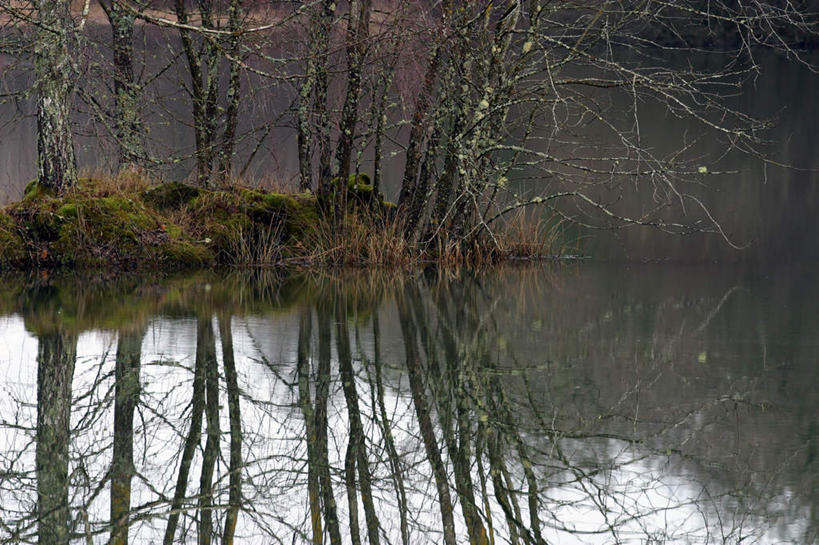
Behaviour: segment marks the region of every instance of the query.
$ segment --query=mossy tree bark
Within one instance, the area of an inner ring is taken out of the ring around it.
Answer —
[[[198,12],[192,16],[184,0],[175,0],[174,4],[179,33],[191,83],[189,90],[192,104],[197,180],[199,186],[208,187],[214,184],[214,176],[219,175],[218,184],[225,186],[230,180],[232,169],[241,97],[241,58],[243,5],[241,0],[231,0],[228,9],[227,33],[220,28],[219,4],[209,0],[199,0],[197,4]],[[225,98],[224,117],[220,112],[220,63],[224,57],[229,63],[229,75]],[[193,26],[198,19],[200,29]],[[224,127],[221,132],[221,147],[219,124]]]
[[[362,69],[366,55],[367,39],[369,32],[371,5],[371,0],[355,0],[350,3],[347,19],[346,51],[347,57],[347,89],[341,117],[336,155],[338,166],[335,211],[334,216],[339,224],[342,220],[346,209],[347,193],[347,180],[350,173],[351,159],[355,137],[361,91]]]
[[[38,22],[35,49],[35,60],[37,103],[38,183],[61,193],[77,183],[77,173],[71,128],[71,103],[72,83],[70,57],[70,44],[73,39],[74,26],[69,11],[69,0],[37,0]]]
[[[72,395],[72,385],[76,354],[76,336],[57,332],[40,335],[38,353],[37,402],[37,433],[36,452],[38,543],[45,545],[68,545],[69,541],[71,521],[69,510],[69,481],[68,477],[70,432],[70,414]]]
[[[119,167],[125,169],[139,165],[144,156],[144,149],[139,109],[140,88],[134,77],[133,54],[133,40],[135,16],[133,12],[127,9],[121,0],[111,0],[110,5],[101,0],[100,4],[105,12],[111,26],[114,71],[113,75],[115,107],[114,112],[115,134],[117,142]]]
[[[135,470],[133,458],[133,418],[140,394],[140,366],[143,331],[135,333],[121,333],[117,345],[115,371],[114,432],[112,463],[110,472],[111,478],[110,515],[111,525],[110,545],[127,545],[131,499],[131,483]]]
[[[331,167],[332,157],[330,140],[331,136],[328,96],[331,28],[336,9],[336,2],[332,0],[322,0],[319,13],[315,22],[315,35],[316,51],[314,107],[318,125],[317,138],[319,157],[319,165],[318,194],[322,210],[327,211],[332,190],[331,183],[332,174]]]
[[[225,122],[222,141],[222,145],[219,155],[219,174],[223,180],[229,180],[232,174],[233,158],[235,148],[239,109],[241,97],[241,79],[240,52],[243,8],[241,0],[231,0],[228,10],[228,30],[230,34],[225,44],[226,52],[229,62],[229,80],[226,95],[226,101]]]

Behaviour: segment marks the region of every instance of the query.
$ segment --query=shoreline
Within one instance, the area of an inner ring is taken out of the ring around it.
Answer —
[[[209,190],[178,182],[153,183],[136,174],[126,172],[113,179],[83,178],[76,187],[59,196],[45,190],[34,181],[27,185],[23,199],[0,207],[0,272],[32,270],[86,272],[169,272],[227,267],[292,268],[355,267],[403,268],[434,265],[490,264],[504,262],[573,261],[585,258],[567,250],[566,245],[557,245],[559,234],[554,229],[542,236],[537,225],[528,231],[518,225],[514,240],[505,242],[493,236],[491,240],[449,243],[434,250],[407,242],[395,215],[395,205],[375,194],[365,174],[348,182],[348,208],[341,226],[320,214],[316,196],[311,193],[279,193],[237,186]]]

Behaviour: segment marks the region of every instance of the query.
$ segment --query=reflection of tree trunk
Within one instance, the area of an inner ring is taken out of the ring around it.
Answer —
[[[72,384],[76,353],[76,338],[59,332],[42,335],[39,340],[37,402],[38,400],[36,455],[38,534],[39,543],[45,545],[67,545],[69,541],[70,518],[69,514],[68,485],[70,418]]]
[[[494,545],[495,541],[494,536],[494,526],[490,502],[487,485],[487,479],[483,457],[483,451],[486,441],[486,424],[482,423],[478,424],[476,435],[476,469],[479,477],[479,481],[481,489],[481,495],[485,513],[488,531],[488,537],[490,545]]]
[[[320,505],[319,472],[316,448],[317,441],[315,416],[312,404],[310,390],[310,344],[312,324],[312,318],[309,309],[302,312],[299,325],[297,361],[299,404],[305,421],[306,441],[308,464],[308,493],[311,518],[312,540],[314,544],[321,545],[323,536]]]
[[[487,543],[487,534],[475,501],[471,470],[471,444],[473,432],[469,407],[470,401],[466,394],[466,388],[470,385],[460,365],[468,365],[469,358],[464,358],[457,347],[465,343],[456,340],[449,325],[438,327],[443,347],[444,365],[438,355],[438,345],[432,342],[432,337],[426,329],[427,321],[420,304],[416,304],[416,320],[422,332],[421,338],[426,344],[427,359],[435,373],[439,387],[436,396],[439,406],[438,414],[441,427],[453,465],[456,488],[471,545],[482,545]],[[439,304],[443,319],[455,327],[460,323],[460,313],[451,319],[444,305]],[[452,414],[454,409],[457,430],[454,429]],[[419,298],[415,298],[416,303],[420,303]],[[465,331],[475,331],[472,327]]]
[[[350,432],[348,452],[348,461],[345,465],[348,475],[348,497],[351,503],[350,513],[351,525],[355,524],[355,528],[351,528],[351,537],[357,535],[357,520],[353,521],[354,511],[352,504],[357,501],[355,493],[354,477],[353,472],[356,465],[358,469],[359,482],[361,489],[361,497],[364,508],[369,541],[370,545],[379,545],[379,525],[373,502],[369,469],[366,450],[364,430],[361,421],[359,402],[352,365],[352,358],[346,312],[346,302],[342,295],[337,296],[336,330],[337,352],[343,389],[348,410]]]
[[[514,544],[518,542],[517,521],[518,519],[513,512],[510,499],[504,479],[506,471],[505,465],[503,461],[497,432],[493,430],[488,433],[488,454],[490,466],[490,473],[496,498],[506,518],[510,533],[510,542]]]
[[[115,379],[114,436],[111,475],[110,519],[112,523],[110,545],[127,545],[131,494],[131,479],[135,472],[133,457],[133,419],[135,408],[139,400],[140,390],[140,366],[143,331],[136,333],[121,333],[117,344]]]
[[[448,545],[455,545],[456,541],[452,504],[446,476],[446,469],[444,465],[434,432],[422,377],[417,346],[417,331],[408,307],[412,295],[408,291],[404,297],[398,299],[399,319],[404,340],[405,353],[412,398],[418,420],[420,431],[427,456],[433,472],[439,497],[439,502],[442,518],[444,534],[444,542]]]
[[[361,545],[361,541],[359,529],[358,510],[358,501],[355,481],[356,459],[356,440],[351,430],[348,439],[348,443],[345,455],[345,481],[348,503],[349,532],[352,545]]]
[[[204,368],[206,400],[205,411],[207,426],[207,438],[204,453],[200,479],[199,510],[199,545],[210,545],[212,538],[213,478],[216,460],[219,456],[220,431],[219,420],[219,378],[214,334],[210,318],[200,318],[197,342],[197,365],[201,364]]]
[[[189,432],[184,444],[174,496],[171,506],[171,510],[163,541],[163,545],[172,545],[178,523],[181,507],[186,494],[186,490],[191,463],[201,436],[202,419],[205,405],[205,366],[204,357],[205,343],[201,337],[208,335],[205,330],[210,330],[212,338],[212,326],[209,319],[199,318],[197,325],[197,342],[193,386],[191,421]]]
[[[402,540],[402,545],[409,545],[409,535],[407,518],[408,512],[406,494],[399,457],[396,447],[385,405],[380,353],[380,333],[377,312],[374,312],[372,317],[374,350],[374,379],[370,376],[370,387],[373,398],[373,407],[378,407],[380,428],[383,435],[390,465],[391,476],[396,489]]]
[[[318,320],[318,355],[319,363],[316,390],[315,417],[317,467],[319,468],[319,480],[321,485],[322,499],[326,525],[332,545],[341,545],[341,540],[335,500],[332,488],[328,455],[328,443],[327,432],[328,422],[327,409],[329,394],[329,387],[331,368],[331,314],[325,309],[320,306],[317,310]]]
[[[241,501],[242,438],[240,401],[237,372],[235,366],[230,313],[220,316],[219,322],[221,342],[227,392],[230,429],[229,491],[228,506],[222,540],[222,545],[232,545]]]

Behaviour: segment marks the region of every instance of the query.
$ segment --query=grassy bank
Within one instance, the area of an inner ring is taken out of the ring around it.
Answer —
[[[349,211],[342,226],[336,226],[319,215],[316,197],[311,193],[283,194],[236,186],[226,190],[208,190],[174,182],[153,185],[132,173],[114,179],[88,178],[62,196],[53,195],[34,182],[28,185],[23,199],[0,210],[0,269],[42,269],[173,270],[230,265],[352,265],[407,266],[431,260],[447,263],[498,261],[511,256],[535,257],[552,253],[558,230],[526,226],[523,221],[510,222],[501,234],[468,243],[443,243],[431,248],[411,244],[403,239],[392,205],[376,198],[365,177],[349,185]]]

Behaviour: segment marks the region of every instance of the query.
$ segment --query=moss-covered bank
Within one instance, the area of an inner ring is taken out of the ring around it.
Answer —
[[[34,181],[28,185],[23,199],[0,210],[0,268],[152,269],[171,270],[241,263],[270,263],[309,252],[307,240],[312,238],[319,224],[316,197],[308,193],[287,195],[239,187],[226,190],[206,190],[175,182],[151,186],[141,181],[85,179],[77,187],[61,197],[47,192]],[[364,193],[368,188],[362,187],[358,191]]]

